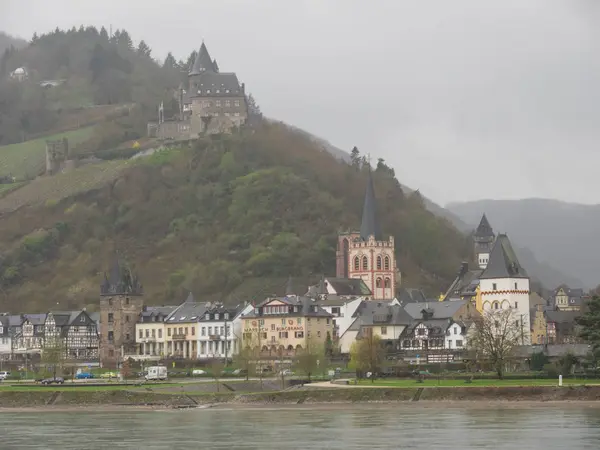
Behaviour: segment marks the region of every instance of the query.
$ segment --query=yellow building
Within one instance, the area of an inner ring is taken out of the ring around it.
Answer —
[[[174,306],[161,306],[159,307],[145,307],[141,314],[135,326],[135,335],[137,351],[137,355],[129,355],[136,359],[146,360],[159,359],[165,355],[166,334],[164,320],[178,307]]]
[[[198,357],[198,349],[199,323],[206,310],[205,304],[196,303],[191,292],[186,301],[174,310],[165,320],[166,342],[166,357],[180,357],[188,359],[194,359]]]
[[[243,317],[243,347],[250,347],[265,356],[291,355],[310,346],[325,346],[331,339],[333,335],[333,316],[319,306],[309,297],[290,296],[282,298],[270,298],[255,307],[253,311]]]
[[[531,322],[531,340],[532,344],[544,344],[548,343],[547,335],[548,333],[548,326],[544,310],[544,305],[539,304],[535,306],[535,311],[533,319]]]

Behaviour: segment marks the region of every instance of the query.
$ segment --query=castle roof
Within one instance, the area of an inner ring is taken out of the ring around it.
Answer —
[[[218,73],[209,71],[197,74],[190,74],[195,76],[195,83],[197,87],[195,91],[190,87],[190,97],[192,97],[204,95],[212,97],[225,96],[241,96],[243,93],[238,79],[236,73]]]
[[[490,237],[494,237],[494,233],[492,228],[485,214],[486,213],[484,213],[478,226],[475,232],[475,237],[481,237],[479,238]]]
[[[508,237],[506,234],[499,234],[492,249],[487,266],[481,275],[479,279],[508,278],[528,278],[527,272],[520,264]]]
[[[104,274],[104,281],[100,287],[101,295],[142,295],[143,289],[141,284],[136,276],[131,271],[128,267],[122,266],[118,258],[115,258],[109,275]]]
[[[362,219],[360,231],[360,236],[362,240],[367,241],[371,235],[377,240],[382,240],[382,235],[380,225],[377,218],[377,212],[376,201],[372,176],[370,169],[369,168],[368,178],[364,201]]]
[[[212,72],[218,72],[218,68],[213,61],[207,49],[207,48],[203,41],[190,72],[190,75],[194,75],[202,73],[207,71]]]

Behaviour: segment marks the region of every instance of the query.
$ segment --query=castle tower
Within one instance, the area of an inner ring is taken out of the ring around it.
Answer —
[[[397,280],[397,274],[394,247],[394,239],[391,235],[387,240],[383,239],[377,215],[376,201],[372,176],[371,172],[369,171],[363,208],[363,212],[360,232],[341,233],[338,238],[338,247],[336,253],[336,276],[343,278],[361,278],[371,290],[375,299],[391,299],[395,296]]]
[[[143,309],[143,289],[136,276],[127,268],[122,266],[116,259],[109,275],[105,273],[104,280],[100,287],[100,359],[102,367],[117,368],[123,360],[124,356],[135,352],[135,325],[139,315]]]
[[[485,269],[489,261],[490,254],[495,240],[495,235],[491,226],[485,214],[483,214],[480,223],[475,232],[473,237],[474,241],[474,252],[477,263],[481,269]]]

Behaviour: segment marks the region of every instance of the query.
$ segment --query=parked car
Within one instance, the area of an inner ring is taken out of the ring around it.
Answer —
[[[4,380],[10,376],[10,372],[6,371],[0,371],[0,380]]]
[[[294,375],[294,372],[289,369],[284,369],[279,372],[280,377],[281,376],[290,376]]]
[[[64,379],[61,377],[56,377],[52,378],[47,378],[42,380],[41,383],[42,384],[46,385],[55,384],[64,384]]]
[[[192,372],[192,376],[196,376],[205,375],[207,374],[207,372],[201,369],[193,369]]]
[[[81,372],[75,375],[76,380],[77,379],[93,379],[94,377],[94,375],[92,373],[88,372]]]
[[[248,373],[249,372],[245,369],[235,369],[232,373],[232,375],[239,376],[246,376]]]
[[[117,378],[118,374],[115,372],[105,372],[100,375],[101,378]]]

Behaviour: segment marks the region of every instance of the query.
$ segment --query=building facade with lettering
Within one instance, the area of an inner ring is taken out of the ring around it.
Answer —
[[[333,336],[333,316],[322,308],[311,298],[299,296],[285,296],[287,297],[270,298],[255,306],[252,311],[242,317],[243,324],[242,345],[251,348],[264,356],[269,356],[273,357],[293,354],[313,346],[328,346]]]

